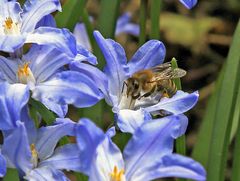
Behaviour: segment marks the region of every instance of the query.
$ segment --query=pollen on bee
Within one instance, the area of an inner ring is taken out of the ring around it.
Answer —
[[[115,165],[112,173],[110,173],[111,181],[123,181],[124,169],[122,169],[118,171],[117,165],[116,167]]]

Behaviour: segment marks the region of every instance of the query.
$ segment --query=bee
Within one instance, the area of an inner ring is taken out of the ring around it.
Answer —
[[[139,100],[144,97],[148,97],[155,94],[160,93],[162,94],[162,97],[171,97],[177,92],[177,88],[174,82],[173,83],[173,79],[178,78],[180,78],[186,75],[186,71],[182,69],[178,68],[173,69],[170,62],[168,62],[145,70],[141,70],[132,75],[132,77],[128,78],[126,82],[127,88],[127,92],[126,90],[127,97],[131,95],[131,98],[135,100],[137,99]]]

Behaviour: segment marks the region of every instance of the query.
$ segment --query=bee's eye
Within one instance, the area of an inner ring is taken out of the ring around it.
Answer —
[[[137,83],[136,81],[133,83],[134,89],[138,89],[139,87],[138,81]]]

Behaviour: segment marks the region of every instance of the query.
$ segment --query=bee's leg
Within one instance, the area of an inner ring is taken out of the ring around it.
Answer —
[[[154,85],[150,91],[144,94],[137,99],[139,100],[144,97],[147,97],[154,93],[155,89],[156,89],[156,85]]]
[[[124,81],[123,84],[122,88],[121,93],[123,93],[125,85],[128,87],[127,83]]]
[[[132,98],[135,99],[136,99],[140,97],[140,92],[138,92],[135,96],[133,93]]]
[[[150,96],[152,93],[153,92],[148,92],[144,94],[137,99],[140,100],[141,98]]]

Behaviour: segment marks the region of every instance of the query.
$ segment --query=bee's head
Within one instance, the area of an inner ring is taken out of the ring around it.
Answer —
[[[132,97],[137,94],[139,93],[139,89],[140,87],[138,79],[134,78],[129,78],[127,81],[126,86],[127,84],[127,96],[131,95]]]

